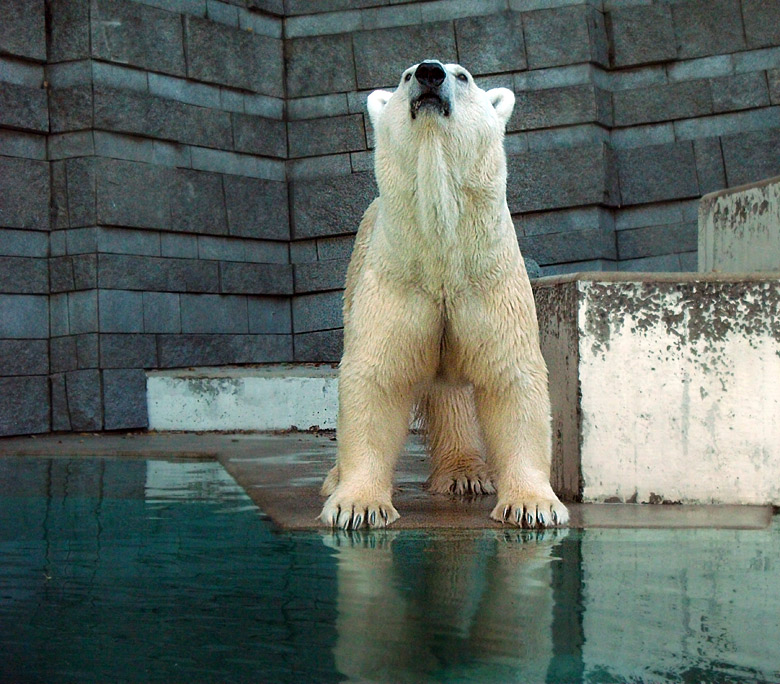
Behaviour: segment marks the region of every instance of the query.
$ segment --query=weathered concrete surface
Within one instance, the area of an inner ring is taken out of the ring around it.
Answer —
[[[258,434],[131,433],[51,435],[37,438],[25,437],[0,439],[0,459],[23,456],[47,458],[92,458],[168,460],[218,460],[263,511],[280,527],[288,529],[312,529],[320,526],[316,519],[323,501],[318,492],[320,484],[335,458],[336,443],[331,432],[276,435]],[[771,523],[772,509],[766,506],[695,506],[568,504],[571,512],[570,527],[764,529]],[[430,495],[421,488],[428,474],[428,464],[418,440],[413,437],[398,464],[394,502],[402,517],[391,529],[500,529],[501,525],[489,519],[489,513],[495,503],[495,495],[470,500]]]
[[[699,230],[698,267],[700,272],[780,272],[780,176],[756,183],[712,193],[704,196],[699,203]]]
[[[555,483],[565,496],[587,501],[779,504],[780,496],[780,279],[764,276],[740,276],[681,274],[597,274],[544,279],[536,282],[543,350],[549,366],[553,408]]]
[[[292,427],[303,429],[317,426],[321,429],[336,428],[337,406],[337,369],[331,364],[277,364],[268,366],[201,368],[189,370],[155,371],[147,375],[147,396],[149,428],[153,430],[184,430],[203,431],[226,430],[286,430]]]

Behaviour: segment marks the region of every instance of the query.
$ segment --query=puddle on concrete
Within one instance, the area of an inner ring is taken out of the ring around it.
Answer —
[[[592,529],[542,534],[526,531],[496,530],[436,532],[407,531],[335,536],[328,533],[278,533],[218,464],[98,459],[4,459],[0,459],[0,681],[297,682],[377,681],[498,682],[777,682],[780,672],[780,523],[763,530],[682,530]]]

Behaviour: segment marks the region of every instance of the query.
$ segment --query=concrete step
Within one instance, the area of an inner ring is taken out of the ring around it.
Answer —
[[[780,277],[760,275],[593,273],[541,279],[534,284],[542,348],[548,366],[552,406],[554,487],[567,499],[594,502],[780,504]],[[335,428],[337,411],[337,369],[331,366],[280,366],[152,372],[148,377],[149,426],[156,430],[281,430],[291,428]]]
[[[149,371],[147,378],[147,403],[150,429],[160,431],[274,431],[295,428],[305,430],[317,425],[321,429],[335,429],[337,413],[337,368],[331,364],[275,364],[249,367],[226,367]]]

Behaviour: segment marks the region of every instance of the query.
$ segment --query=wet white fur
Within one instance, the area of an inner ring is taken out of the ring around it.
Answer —
[[[428,484],[434,492],[490,493],[496,487],[499,499],[490,517],[515,524],[542,526],[567,523],[568,514],[549,484],[551,450],[550,411],[546,367],[540,351],[534,301],[506,201],[506,163],[503,145],[504,130],[514,104],[514,94],[503,87],[484,92],[470,78],[462,83],[455,75],[466,71],[457,65],[446,65],[454,101],[450,117],[425,109],[411,120],[408,84],[403,77],[395,92],[377,91],[368,97],[368,110],[376,135],[375,169],[380,195],[369,207],[361,223],[348,273],[344,304],[344,351],[340,373],[337,463],[322,486],[327,498],[320,519],[338,527],[383,526],[399,518],[391,500],[394,467],[406,437],[411,409],[417,404],[427,425],[433,472]]]

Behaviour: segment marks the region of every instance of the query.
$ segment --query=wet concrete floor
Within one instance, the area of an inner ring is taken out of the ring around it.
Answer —
[[[143,433],[71,434],[5,438],[0,439],[0,458],[21,456],[54,458],[95,457],[127,459],[171,460],[218,460],[258,506],[279,526],[286,529],[313,529],[321,526],[317,519],[323,500],[319,493],[320,484],[335,461],[336,443],[334,433],[292,433],[279,435],[250,433]],[[601,504],[568,504],[571,514],[570,526],[577,528],[696,528],[759,529],[769,526],[773,507],[747,506]],[[495,495],[468,499],[430,495],[422,486],[428,474],[428,464],[420,441],[412,436],[398,464],[393,502],[402,517],[393,525],[393,529],[481,529],[502,527],[488,517],[495,503]]]

